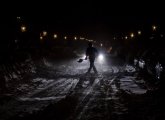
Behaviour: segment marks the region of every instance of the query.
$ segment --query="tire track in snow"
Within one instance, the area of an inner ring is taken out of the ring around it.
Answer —
[[[97,85],[99,84],[100,80],[100,78],[99,80],[96,76],[96,78],[93,83],[93,84],[89,86],[84,90],[81,91],[81,95],[79,96],[79,100],[77,101],[79,101],[75,109],[75,112],[73,114],[68,120],[76,120],[81,118],[91,102],[94,98],[95,97],[95,93],[96,91],[94,90]],[[75,95],[76,97],[76,93],[72,94],[73,97]]]
[[[34,91],[33,93],[28,96],[28,97],[32,97],[42,92],[47,90],[52,87],[60,84],[66,80],[67,79],[61,79],[59,80],[58,80],[52,83],[44,88]]]
[[[67,79],[69,80],[63,79],[64,80],[60,81],[61,84],[60,85],[56,87],[56,84],[60,83],[58,82],[57,81],[52,84],[48,86],[44,89],[36,92],[34,93],[29,97],[20,97],[19,99],[23,101],[33,101],[37,100],[35,101],[41,100],[39,101],[50,100],[54,100],[58,99],[59,101],[59,98],[65,98],[66,95],[69,91],[74,83],[75,82],[77,81],[71,79]],[[51,87],[55,87],[51,93],[53,93],[53,95],[50,95],[45,97],[41,97],[39,96],[43,96],[44,93],[50,92],[46,90],[53,88]],[[65,80],[67,81],[64,81]]]

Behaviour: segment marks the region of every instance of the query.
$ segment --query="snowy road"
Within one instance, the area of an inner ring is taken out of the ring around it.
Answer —
[[[14,119],[26,119],[25,115],[29,115],[30,119],[51,119],[64,120],[62,119],[71,120],[101,120],[118,119],[114,117],[121,117],[128,113],[128,109],[122,101],[122,97],[124,93],[141,95],[146,93],[146,89],[139,86],[135,81],[136,77],[131,72],[135,72],[134,68],[130,66],[126,66],[120,62],[117,58],[110,58],[100,62],[96,61],[96,67],[100,75],[96,75],[93,73],[89,74],[85,74],[89,66],[88,60],[82,63],[78,63],[76,58],[69,61],[62,61],[58,63],[44,59],[43,60],[43,66],[39,66],[38,70],[35,76],[32,80],[32,84],[24,84],[20,87],[22,91],[25,90],[29,92],[25,92],[17,97],[17,99],[10,101],[2,106],[1,111],[3,110],[6,115],[8,110],[11,114],[11,118]],[[31,86],[35,86],[35,89],[31,89]],[[7,117],[6,117],[6,119],[11,119]]]

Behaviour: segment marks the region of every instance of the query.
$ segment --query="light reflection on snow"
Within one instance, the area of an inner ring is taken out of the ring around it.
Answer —
[[[125,70],[125,71],[130,72],[135,72],[136,70],[133,66],[129,65],[126,65]]]
[[[19,100],[24,101],[43,101],[56,100],[60,100],[66,97],[64,96],[59,96],[55,97],[46,97],[38,98],[40,97],[32,98],[19,98]]]
[[[120,87],[121,89],[131,91],[133,93],[138,94],[142,94],[146,93],[147,90],[145,89],[140,88],[134,81],[132,81],[133,76],[132,78],[127,76],[125,76],[125,77],[120,79],[121,83],[120,81]]]
[[[29,109],[31,108],[30,107],[34,109],[42,109],[39,107],[50,104],[50,101],[56,102],[61,100],[62,99],[63,99],[72,93],[72,95],[76,95],[76,97],[80,98],[80,103],[84,100],[90,99],[87,105],[84,106],[86,106],[90,105],[90,100],[95,100],[99,97],[93,97],[95,95],[102,94],[100,90],[100,89],[104,89],[106,91],[104,91],[107,95],[105,98],[98,98],[101,99],[118,101],[119,97],[116,97],[115,94],[121,89],[126,91],[130,91],[132,93],[139,94],[143,94],[147,91],[146,90],[139,87],[134,81],[135,77],[128,76],[124,76],[125,71],[130,72],[135,72],[135,69],[130,65],[125,66],[121,68],[117,66],[109,64],[108,65],[107,62],[100,64],[97,60],[95,64],[99,74],[106,73],[107,73],[106,76],[102,75],[104,77],[98,77],[94,78],[94,82],[92,84],[90,80],[93,76],[93,74],[87,78],[84,73],[86,72],[89,67],[89,61],[85,61],[81,63],[77,63],[76,60],[61,62],[61,64],[57,65],[53,63],[49,62],[45,59],[44,61],[44,65],[50,68],[45,70],[45,71],[49,71],[50,75],[53,75],[49,77],[51,78],[40,76],[38,76],[38,78],[31,79],[32,83],[32,85],[35,85],[35,88],[29,91],[28,95],[26,95],[19,97],[20,102],[21,101],[26,101],[23,103],[27,103],[32,102],[35,104],[31,105],[24,105]],[[18,87],[19,90],[24,91],[32,88],[29,84],[23,84]],[[122,70],[122,77],[123,78],[119,77],[117,73],[121,73]],[[79,79],[83,76],[84,79]],[[17,77],[16,75],[13,75],[13,77]],[[8,80],[7,76],[4,77]],[[54,70],[58,70],[57,72],[55,71],[54,73]],[[110,98],[109,94],[112,94]],[[93,96],[91,98],[87,98],[91,96]],[[34,69],[34,74],[35,72],[35,67]],[[76,94],[74,93],[78,93],[78,95]],[[109,90],[112,89],[112,91]],[[102,82],[103,84],[100,83]]]

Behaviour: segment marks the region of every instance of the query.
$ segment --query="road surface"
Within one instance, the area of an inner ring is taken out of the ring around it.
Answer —
[[[132,100],[135,97],[139,96],[143,96],[147,92],[147,88],[143,85],[144,81],[142,80],[137,80],[135,73],[136,73],[135,69],[132,66],[126,65],[119,59],[115,57],[108,57],[101,61],[97,60],[95,64],[99,74],[95,75],[94,73],[86,74],[89,65],[88,60],[78,64],[77,60],[80,58],[69,59],[71,60],[56,61],[49,59],[45,58],[38,62],[35,69],[35,72],[27,78],[29,82],[22,82],[17,89],[13,98],[11,98],[2,104],[0,110],[1,116],[0,118],[4,120],[20,119],[22,120],[31,119],[37,120],[39,119],[60,120],[118,120],[133,119],[136,115],[141,114],[142,113],[131,113],[132,108],[130,108],[128,101]]]

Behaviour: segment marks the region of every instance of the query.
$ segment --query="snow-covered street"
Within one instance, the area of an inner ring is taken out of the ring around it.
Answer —
[[[81,63],[77,63],[77,58],[66,61],[57,61],[42,59],[38,64],[32,73],[29,82],[19,84],[17,89],[14,93],[6,95],[9,100],[5,100],[3,104],[0,105],[1,119],[30,119],[48,119],[56,119],[63,120],[61,119],[72,120],[89,120],[94,119],[103,120],[103,119],[107,120],[116,116],[121,117],[119,116],[127,115],[129,110],[128,109],[127,102],[123,102],[125,95],[143,95],[147,92],[147,88],[138,84],[138,82],[143,83],[145,82],[142,80],[136,80],[136,71],[133,66],[129,65],[125,65],[122,61],[114,57],[110,57],[101,62],[96,61],[95,65],[99,73],[98,75],[93,74],[95,73],[86,74],[89,64],[87,60]]]

